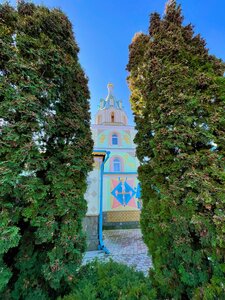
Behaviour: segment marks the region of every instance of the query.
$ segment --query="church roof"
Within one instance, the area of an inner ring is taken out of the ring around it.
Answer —
[[[108,89],[108,94],[106,98],[107,99],[101,99],[100,101],[99,110],[104,110],[108,109],[113,108],[120,110],[124,110],[123,109],[122,101],[120,100],[118,101],[114,95],[113,90],[114,87],[112,83],[108,83],[107,87]]]

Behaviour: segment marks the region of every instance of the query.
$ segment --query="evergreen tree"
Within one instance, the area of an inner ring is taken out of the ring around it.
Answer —
[[[15,50],[13,46],[13,35],[15,31],[17,19],[17,16],[15,12],[8,4],[0,7],[0,104],[0,161],[0,199],[1,203],[0,220],[0,292],[4,289],[12,275],[12,272],[5,262],[5,257],[10,249],[18,245],[20,238],[19,227],[15,224],[17,223],[18,209],[14,206],[13,208],[13,200],[17,202],[16,195],[14,192],[13,185],[16,181],[18,174],[22,172],[21,164],[18,160],[19,156],[21,159],[20,150],[17,145],[18,144],[19,136],[16,124],[12,122],[13,109],[10,105],[10,98],[16,100],[16,91],[14,87],[14,82],[13,77],[16,77],[16,72],[15,67],[17,64],[17,59],[15,56]],[[23,143],[26,144],[27,137],[23,135]],[[17,121],[19,126],[20,120]],[[10,158],[8,157],[11,152]]]
[[[154,268],[150,273],[153,284],[157,290],[159,299],[224,299],[225,291],[225,194],[224,190],[225,186],[225,81],[224,74],[225,66],[222,61],[209,54],[204,40],[198,35],[194,35],[192,24],[184,25],[180,6],[173,0],[167,3],[165,14],[161,19],[158,13],[152,13],[150,20],[149,34],[136,34],[130,46],[130,54],[128,68],[130,73],[128,79],[131,91],[131,102],[135,117],[137,132],[135,140],[137,144],[137,155],[141,163],[139,170],[139,178],[142,188],[143,209],[141,215],[141,223],[144,239],[152,255]]]
[[[71,290],[85,247],[85,238],[82,232],[82,219],[87,211],[84,196],[86,188],[86,177],[92,166],[92,150],[93,144],[90,131],[89,94],[86,77],[79,63],[78,56],[79,49],[73,37],[72,26],[68,19],[61,11],[20,1],[16,11],[6,4],[0,6],[1,38],[1,83],[0,106],[1,129],[0,141],[1,145],[1,210],[4,229],[1,235],[2,264],[4,268],[4,277],[1,276],[1,298],[26,299],[53,299]]]

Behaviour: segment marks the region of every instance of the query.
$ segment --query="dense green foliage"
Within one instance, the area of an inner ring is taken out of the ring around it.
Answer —
[[[141,224],[145,241],[148,246],[153,258],[154,268],[151,272],[152,285],[158,289],[158,299],[225,299],[225,153],[225,80],[224,76],[225,66],[222,61],[209,54],[205,46],[205,41],[198,35],[194,35],[192,25],[183,25],[183,19],[180,6],[172,0],[167,3],[165,15],[161,18],[156,12],[151,15],[149,34],[136,34],[130,46],[130,54],[128,68],[130,74],[128,79],[132,94],[131,101],[135,117],[137,132],[135,141],[137,145],[137,155],[141,163],[139,170],[139,177],[142,188],[143,208],[141,216]]]
[[[69,295],[64,297],[63,300],[133,300],[151,300],[155,299],[155,292],[151,288],[149,281],[142,272],[138,272],[124,265],[116,263],[112,261],[105,263],[101,263],[94,261],[82,267],[79,272],[77,277],[78,279],[77,283],[74,288],[74,292]]]
[[[1,203],[0,220],[0,299],[53,299],[70,291],[77,269],[80,264],[85,246],[85,238],[82,232],[82,220],[86,211],[86,203],[83,196],[86,189],[86,176],[92,166],[92,142],[90,129],[89,96],[86,77],[78,61],[78,47],[74,39],[71,23],[61,11],[56,9],[50,10],[42,6],[37,6],[20,1],[16,11],[7,4],[0,5],[0,143],[0,199]]]

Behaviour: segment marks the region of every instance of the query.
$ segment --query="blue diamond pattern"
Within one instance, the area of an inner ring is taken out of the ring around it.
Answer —
[[[119,202],[122,205],[126,206],[135,194],[135,191],[133,189],[126,181],[123,183],[120,181],[118,185],[115,187],[111,193]]]

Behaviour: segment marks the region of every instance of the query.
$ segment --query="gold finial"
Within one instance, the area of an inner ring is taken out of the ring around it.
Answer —
[[[109,88],[113,88],[114,87],[112,83],[108,83],[107,87]]]
[[[113,89],[114,87],[112,83],[108,83],[107,87],[108,89],[108,93],[109,95],[113,93]]]

